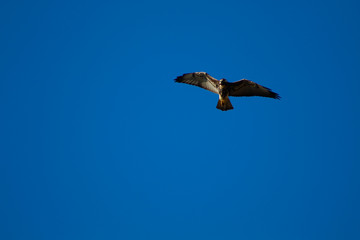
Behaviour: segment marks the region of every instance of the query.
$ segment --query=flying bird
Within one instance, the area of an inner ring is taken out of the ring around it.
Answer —
[[[214,78],[205,72],[196,72],[192,73],[187,73],[177,77],[174,82],[184,83],[197,86],[203,88],[219,95],[219,99],[216,108],[225,111],[233,109],[233,107],[230,101],[229,96],[239,97],[244,96],[259,96],[272,98],[276,99],[280,99],[280,96],[276,93],[267,88],[249,80],[244,79],[234,82],[229,82],[225,79],[218,80]]]

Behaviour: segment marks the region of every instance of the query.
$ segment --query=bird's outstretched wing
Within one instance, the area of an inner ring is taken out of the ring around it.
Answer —
[[[196,72],[192,73],[188,73],[178,77],[175,80],[175,82],[184,83],[197,86],[205,89],[217,94],[219,93],[218,89],[219,81],[211,76],[205,72]]]
[[[276,99],[280,99],[280,96],[276,93],[267,88],[256,83],[245,79],[239,81],[231,83],[230,84],[229,92],[229,96],[259,96],[272,98]]]

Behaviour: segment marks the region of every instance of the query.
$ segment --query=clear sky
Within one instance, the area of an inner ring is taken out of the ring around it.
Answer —
[[[248,1],[1,1],[0,9],[0,239],[34,239],[38,240],[83,239],[164,240],[175,239],[272,239],[277,240],[360,239],[360,126],[360,28],[359,1],[344,0]],[[194,71],[206,71],[214,77],[234,81],[245,78],[270,88],[281,95],[281,101],[265,98],[232,98],[234,110],[223,112],[216,109],[218,96],[201,88],[173,82],[177,76]]]

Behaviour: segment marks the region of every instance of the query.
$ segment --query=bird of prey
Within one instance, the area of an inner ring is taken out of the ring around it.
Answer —
[[[280,99],[280,96],[276,93],[267,88],[249,80],[244,79],[234,82],[229,82],[225,79],[218,80],[214,78],[205,72],[196,72],[192,73],[187,73],[177,77],[174,82],[185,83],[203,88],[219,95],[219,99],[216,108],[225,111],[233,109],[233,107],[230,101],[229,96],[241,97],[242,96],[259,96],[272,98],[276,99]]]

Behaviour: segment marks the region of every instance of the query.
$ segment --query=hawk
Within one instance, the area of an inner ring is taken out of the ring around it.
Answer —
[[[216,108],[225,111],[233,109],[233,107],[230,101],[229,96],[233,96],[237,97],[244,96],[259,96],[272,98],[276,99],[280,99],[279,95],[269,89],[254,82],[244,79],[234,82],[229,82],[225,79],[218,80],[214,78],[205,72],[196,72],[192,73],[187,73],[177,77],[174,82],[185,83],[203,88],[219,95],[219,99]]]

